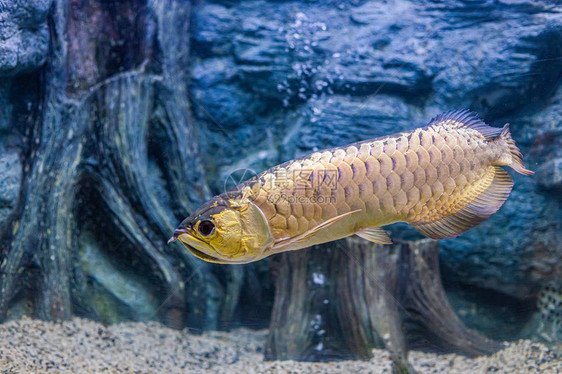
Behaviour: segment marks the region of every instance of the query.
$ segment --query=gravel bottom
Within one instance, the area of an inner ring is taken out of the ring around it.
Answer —
[[[186,331],[173,330],[156,323],[124,323],[108,326],[89,320],[76,318],[68,322],[57,323],[26,319],[0,324],[0,373],[203,373],[391,373],[390,355],[384,350],[374,350],[374,358],[369,361],[343,361],[320,363],[285,361],[264,362],[262,350],[268,332],[240,329],[229,332],[209,332],[202,335],[194,335]],[[415,351],[410,352],[410,363],[420,373],[562,373],[562,360],[544,345],[525,340],[521,340],[490,356],[483,356],[472,359],[453,354],[439,355]]]

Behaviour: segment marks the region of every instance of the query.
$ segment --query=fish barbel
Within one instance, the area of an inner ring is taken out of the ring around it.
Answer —
[[[501,129],[488,126],[474,114],[468,111],[453,111],[436,116],[426,127],[313,153],[301,158],[287,162],[263,172],[232,190],[217,196],[206,203],[179,225],[170,241],[179,239],[193,255],[206,261],[218,263],[246,263],[256,261],[273,254],[302,248],[343,238],[354,234],[376,243],[390,244],[392,240],[381,227],[396,222],[405,222],[432,239],[452,238],[477,225],[498,210],[507,198],[513,186],[511,176],[499,166],[509,166],[517,172],[526,175],[534,174],[523,166],[521,153],[511,137],[508,123]]]

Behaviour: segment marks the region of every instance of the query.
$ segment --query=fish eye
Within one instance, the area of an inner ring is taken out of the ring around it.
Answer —
[[[200,234],[204,236],[208,236],[214,233],[215,229],[215,225],[210,221],[201,221],[199,224],[197,229]]]

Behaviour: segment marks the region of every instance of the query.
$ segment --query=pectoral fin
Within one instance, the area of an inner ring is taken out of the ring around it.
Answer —
[[[392,241],[387,232],[380,227],[371,227],[362,230],[356,233],[359,237],[375,243],[384,244],[392,244]]]
[[[288,245],[303,242],[309,239],[320,231],[329,227],[342,219],[347,217],[361,210],[355,210],[350,212],[345,213],[332,218],[297,236],[288,238],[285,238],[277,240],[274,246],[275,250],[280,249]]]

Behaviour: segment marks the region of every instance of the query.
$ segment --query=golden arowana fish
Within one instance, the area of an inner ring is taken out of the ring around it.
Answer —
[[[508,197],[513,185],[512,177],[499,166],[509,166],[519,173],[527,175],[534,174],[523,166],[521,153],[511,137],[508,123],[501,129],[488,126],[475,115],[467,111],[453,111],[436,116],[427,127],[313,153],[272,168],[241,184],[233,190],[215,197],[206,203],[179,225],[170,241],[178,239],[198,258],[215,263],[249,263],[276,253],[304,248],[321,243],[329,242],[355,234],[370,241],[387,244],[392,242],[381,226],[397,222],[406,222],[428,237],[436,239],[455,237],[484,220],[497,211]]]

